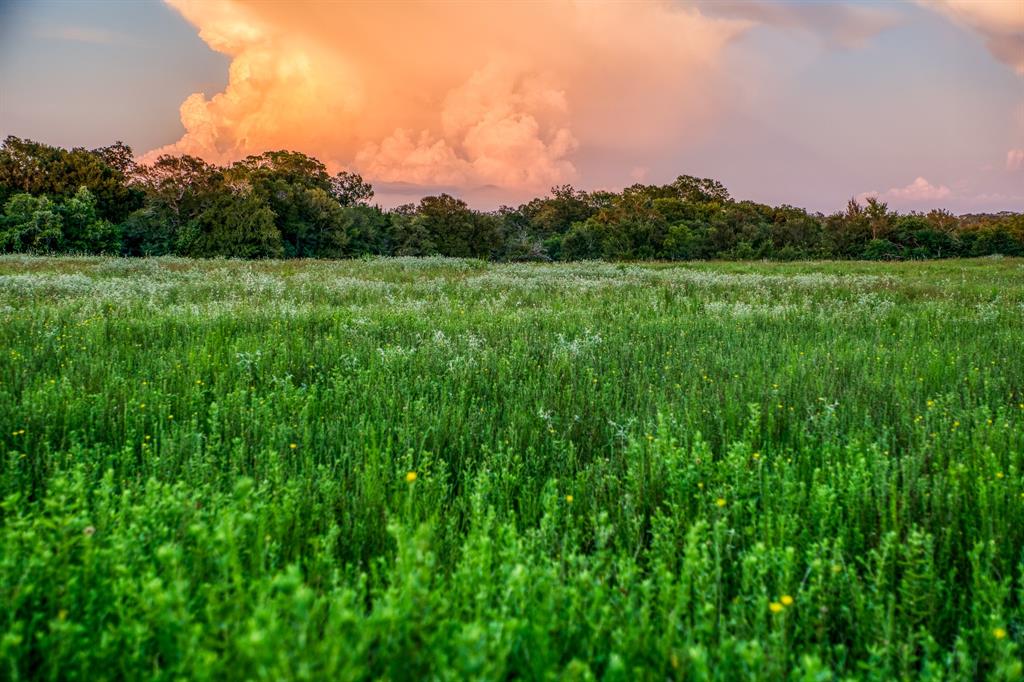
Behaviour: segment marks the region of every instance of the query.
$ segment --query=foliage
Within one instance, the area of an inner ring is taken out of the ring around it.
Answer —
[[[19,679],[1021,679],[1024,601],[1024,261],[1013,258],[922,263],[635,265],[601,263],[495,265],[439,258],[248,262],[4,256],[0,269],[0,678]],[[273,235],[273,218],[255,195],[215,203],[209,230],[260,214],[256,233]]]
[[[257,196],[251,193],[238,195],[220,195],[214,203],[189,224],[179,239],[178,251],[189,256],[213,256],[243,258],[266,258],[283,256],[285,250],[281,234],[274,222],[274,212]]]
[[[816,259],[914,260],[985,255],[1024,255],[1024,213],[954,216],[946,211],[900,214],[873,197],[862,204],[852,198],[844,211],[825,216],[787,205],[777,207],[734,199],[719,181],[684,175],[665,185],[632,185],[619,192],[579,190],[569,185],[553,187],[549,195],[491,212],[475,211],[460,199],[445,193],[387,211],[369,204],[375,191],[360,175],[346,170],[330,175],[325,164],[302,153],[287,150],[267,151],[222,168],[191,156],[162,156],[146,166],[137,164],[129,147],[120,142],[95,150],[65,150],[9,136],[0,150],[0,204],[13,211],[0,217],[0,250],[32,253],[119,253],[132,256],[165,255],[313,258],[432,255],[512,261],[762,259],[783,260]],[[228,219],[239,196],[258,214],[248,224],[265,234],[245,234],[245,220],[215,227],[210,219]],[[77,204],[83,187],[93,199],[85,209]],[[269,214],[279,237],[272,238],[263,222]],[[8,202],[17,195],[29,195],[34,203]],[[200,231],[219,238],[195,240]],[[238,239],[237,249],[223,240]]]

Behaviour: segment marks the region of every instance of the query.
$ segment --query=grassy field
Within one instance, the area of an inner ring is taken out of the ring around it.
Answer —
[[[1009,259],[894,264],[498,265],[435,258],[331,262],[241,262],[4,257],[0,262],[0,674],[5,679],[716,679],[1022,679],[1024,613],[1024,261]]]

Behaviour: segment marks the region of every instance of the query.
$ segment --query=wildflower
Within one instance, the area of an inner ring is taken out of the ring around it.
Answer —
[[[290,443],[289,447],[293,450],[297,449],[297,444],[293,442],[294,443]]]
[[[409,471],[405,477],[406,482],[411,483],[415,482],[417,479],[417,472],[413,471]]]
[[[571,494],[565,496],[565,501],[570,504],[572,504],[574,500],[573,496]]]
[[[996,473],[996,478],[999,479],[1003,479],[1004,477],[1004,473],[1000,471]]]
[[[725,507],[727,502],[726,502],[725,498],[724,498],[719,497],[715,502],[716,506],[720,507]]]
[[[760,456],[760,454],[759,452],[755,452],[752,454],[752,458],[755,460],[759,460]]]
[[[777,614],[783,611],[785,607],[781,603],[772,601],[769,605],[769,609],[773,614]]]
[[[781,597],[780,600],[783,605],[788,607],[792,605],[794,601],[792,596],[786,594]]]
[[[92,525],[85,527],[83,530],[83,534],[86,536],[91,536],[95,533],[95,529]]]
[[[998,627],[993,629],[993,636],[998,640],[1004,639],[1007,634],[1005,628]]]

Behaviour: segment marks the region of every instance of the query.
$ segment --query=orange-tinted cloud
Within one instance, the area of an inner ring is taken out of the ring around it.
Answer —
[[[1020,75],[1024,75],[1024,3],[1020,0],[919,0],[923,5],[936,9],[957,23],[969,27],[978,33],[985,39],[987,47],[994,57],[1012,67]]]
[[[227,88],[211,97],[193,93],[180,107],[186,133],[178,142],[147,154],[188,153],[221,163],[268,149],[289,148],[316,155],[333,168],[354,168],[376,181],[450,185],[462,187],[491,186],[536,190],[579,177],[573,156],[581,149],[624,150],[639,154],[696,137],[718,108],[715,68],[723,47],[748,26],[748,21],[703,16],[698,10],[666,2],[619,4],[554,0],[528,3],[329,2],[302,4],[232,0],[167,0],[195,27],[208,46],[232,58]]]

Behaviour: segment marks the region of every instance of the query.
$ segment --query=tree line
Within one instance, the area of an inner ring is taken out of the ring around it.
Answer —
[[[721,182],[684,175],[665,185],[633,185],[619,192],[578,190],[566,184],[519,206],[484,212],[474,210],[461,200],[445,193],[387,210],[371,204],[374,189],[355,172],[330,174],[322,162],[296,151],[270,151],[221,167],[191,156],[162,156],[149,165],[138,164],[130,147],[120,142],[95,150],[61,148],[9,136],[0,150],[0,252],[14,253],[263,258],[342,258],[366,255],[436,255],[512,261],[532,260],[847,259],[924,259],[998,254],[1024,256],[1024,212],[956,216],[946,211],[899,213],[872,197],[863,204],[851,198],[845,210],[826,215],[787,205],[775,206],[733,199]]]

